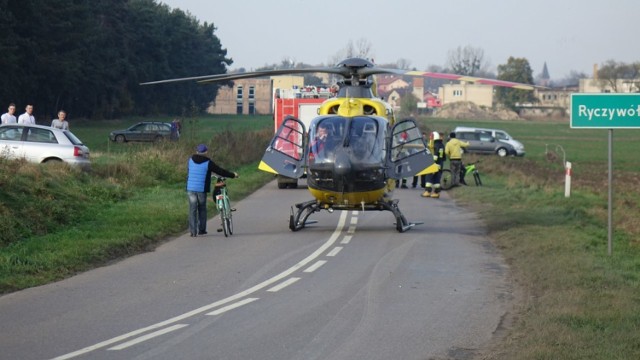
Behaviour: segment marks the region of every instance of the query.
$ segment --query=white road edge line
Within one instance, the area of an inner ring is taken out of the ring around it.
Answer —
[[[132,340],[106,350],[121,350],[137,344],[150,339],[154,338],[178,329],[188,326],[188,324],[177,324],[172,326],[140,337]]]
[[[294,277],[293,277],[267,290],[269,292],[277,292],[282,289],[300,280],[300,278]]]
[[[344,247],[337,246],[331,250],[327,255],[329,257],[333,257],[337,255],[343,248]]]
[[[212,312],[205,314],[212,316],[219,315],[226,312],[245,305],[257,300],[259,300],[259,298],[247,298],[240,301],[226,306],[218,309]]]
[[[326,263],[328,261],[322,260],[318,260],[318,261],[303,271],[303,272],[308,273],[314,272],[316,270]]]
[[[350,235],[345,235],[345,236],[341,242],[339,243],[342,244],[349,244],[352,238],[352,236]]]
[[[81,349],[70,353],[53,358],[52,360],[64,360],[73,358],[78,356],[107,346],[148,331],[169,325],[210,310],[227,303],[237,300],[262,289],[286,277],[305,266],[326,251],[339,237],[345,224],[348,211],[343,211],[340,216],[338,224],[336,228],[328,240],[320,247],[306,258],[302,260],[287,270],[246,290],[226,298],[158,323],[145,327]]]

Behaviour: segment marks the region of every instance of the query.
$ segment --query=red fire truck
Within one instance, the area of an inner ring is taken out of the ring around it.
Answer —
[[[311,120],[317,116],[320,105],[327,99],[320,97],[304,97],[297,95],[299,92],[294,92],[289,97],[286,91],[275,91],[273,107],[274,123],[274,133],[279,128],[283,121],[288,116],[292,116],[298,119],[304,124],[307,131],[308,131]],[[301,138],[304,134],[302,129],[291,129],[288,133],[289,141],[283,141],[282,144],[284,152],[289,154],[293,158],[298,159],[305,152],[300,148],[294,148],[294,144],[302,144]],[[298,183],[297,178],[288,178],[277,174],[278,188],[282,189],[287,188],[296,188]]]

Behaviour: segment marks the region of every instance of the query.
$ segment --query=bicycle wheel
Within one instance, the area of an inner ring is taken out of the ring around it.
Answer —
[[[221,215],[220,213],[222,224],[223,230],[225,237],[228,237],[230,235],[229,228],[229,224],[228,219],[225,214],[221,212]]]
[[[476,186],[481,186],[482,184],[481,178],[480,177],[479,172],[475,171],[474,174],[473,174]]]
[[[224,211],[222,215],[223,227],[226,238],[227,237],[233,234],[233,230],[232,213],[230,205],[229,199],[230,198],[226,197],[223,200],[223,207]]]
[[[233,233],[233,222],[231,217],[229,217],[225,219],[225,220],[229,235],[232,235]]]
[[[446,190],[450,189],[452,186],[452,174],[450,170],[448,169],[443,169],[442,171],[440,185],[441,183],[441,189]]]

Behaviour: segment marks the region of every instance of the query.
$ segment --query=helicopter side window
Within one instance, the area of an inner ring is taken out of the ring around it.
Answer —
[[[392,161],[401,160],[419,152],[424,151],[425,147],[424,140],[418,127],[417,128],[413,122],[409,122],[405,123],[401,123],[394,129],[392,149]]]

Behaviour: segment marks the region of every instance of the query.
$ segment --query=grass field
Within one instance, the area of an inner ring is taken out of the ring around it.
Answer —
[[[571,130],[568,122],[484,121],[425,119],[422,125],[432,130],[447,132],[458,125],[504,129],[525,145],[527,155],[523,158],[500,158],[493,156],[467,156],[470,161],[480,160],[479,168],[483,176],[484,186],[455,188],[451,193],[458,203],[476,210],[486,223],[489,234],[506,259],[517,287],[519,306],[504,319],[508,326],[504,337],[490,349],[477,356],[486,359],[640,359],[640,180],[640,163],[636,155],[640,149],[640,131],[615,131],[613,136],[614,188],[613,224],[614,232],[612,257],[607,252],[607,157],[608,137],[607,130]],[[563,155],[558,145],[562,147],[573,167],[571,197],[564,197],[564,182]]]
[[[485,185],[455,188],[450,193],[457,203],[475,209],[485,222],[489,235],[510,266],[518,305],[505,318],[497,342],[476,355],[483,359],[640,359],[640,166],[638,156],[640,131],[614,131],[614,239],[612,257],[607,254],[607,130],[571,130],[568,122],[480,121],[422,118],[418,120],[424,129],[448,132],[456,126],[465,125],[503,129],[525,144],[527,155],[523,158],[468,155],[467,160],[478,160]],[[213,156],[222,166],[239,172],[242,177],[230,184],[231,194],[236,201],[273,178],[255,168],[273,131],[271,117],[212,116],[184,121],[183,137],[178,143],[145,144],[112,144],[107,139],[109,131],[124,128],[141,119],[112,122],[71,122],[72,131],[87,143],[92,152],[94,171],[88,175],[66,167],[39,166],[22,162],[0,161],[0,227],[6,231],[0,232],[0,294],[57,280],[116,259],[150,249],[170,236],[186,231],[186,200],[184,194],[185,161],[197,143],[204,142],[211,146]],[[573,163],[572,197],[564,198],[563,156]]]

